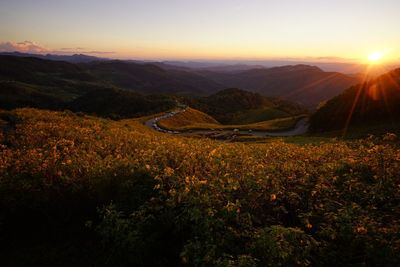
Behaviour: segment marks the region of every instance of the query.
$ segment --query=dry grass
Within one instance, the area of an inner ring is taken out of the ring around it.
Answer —
[[[202,112],[195,109],[189,108],[185,111],[177,114],[172,117],[161,120],[158,123],[160,127],[167,129],[178,129],[186,127],[193,125],[202,124],[206,124],[219,125],[219,123],[213,118],[205,113]]]
[[[235,129],[244,130],[267,131],[276,131],[287,130],[293,128],[300,119],[305,117],[303,115],[296,116],[285,118],[283,118],[265,121],[250,124],[238,125],[223,125],[218,123],[206,122],[199,122],[190,121],[190,119],[184,120],[181,121],[181,115],[183,115],[187,112],[185,112],[159,122],[160,127],[171,130],[181,131],[198,130],[208,130],[212,129],[219,130],[231,130]]]

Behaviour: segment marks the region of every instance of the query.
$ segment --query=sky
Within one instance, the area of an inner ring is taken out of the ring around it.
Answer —
[[[366,61],[369,54],[375,51],[383,51],[386,60],[397,61],[400,57],[400,15],[400,0],[394,0],[151,0],[67,0],[0,0],[0,51],[17,50],[27,52],[68,54],[73,53],[82,53],[115,58],[160,60],[183,59],[187,60],[204,59],[306,59],[342,61]]]

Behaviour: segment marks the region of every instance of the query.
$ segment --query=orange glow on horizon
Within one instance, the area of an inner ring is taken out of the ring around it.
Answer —
[[[383,52],[379,51],[375,51],[375,52],[369,54],[368,56],[368,60],[369,60],[371,64],[375,64],[380,63],[383,58],[385,54]]]

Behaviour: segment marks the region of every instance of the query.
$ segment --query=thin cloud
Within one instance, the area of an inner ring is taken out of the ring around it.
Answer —
[[[82,54],[101,55],[114,54],[117,52],[111,51],[107,51],[87,50],[87,48],[81,47],[74,47],[70,48],[68,47],[60,48],[59,50],[55,50],[49,49],[43,46],[31,41],[15,42],[11,42],[0,42],[0,52],[17,52],[37,54],[78,54],[76,53]]]
[[[48,53],[55,54],[71,55],[74,54],[82,54],[99,55],[116,54],[116,52],[112,51],[89,51],[91,50],[85,51],[78,51],[74,49],[69,50],[63,49],[59,49],[61,50],[53,50],[48,52]]]
[[[313,57],[310,56],[306,57],[292,57],[280,58],[283,60],[303,61],[308,62],[316,62],[335,63],[351,63],[358,62],[357,59],[353,58],[346,58],[334,56],[329,56]]]
[[[15,52],[15,51],[27,53],[47,53],[51,51],[45,47],[30,41],[24,41],[22,42],[1,42],[0,45],[0,52]]]
[[[314,59],[320,60],[335,61],[356,61],[356,59],[352,58],[346,58],[334,56],[324,56],[322,57],[318,57]]]
[[[91,54],[114,54],[117,52],[111,51],[86,51],[82,53]]]
[[[68,48],[62,48],[59,50],[66,51],[75,51],[84,50],[87,48],[80,47],[70,48],[66,47]]]

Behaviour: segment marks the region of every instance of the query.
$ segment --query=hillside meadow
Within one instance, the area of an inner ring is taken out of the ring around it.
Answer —
[[[280,131],[294,128],[297,122],[301,119],[306,117],[306,115],[300,115],[274,119],[248,124],[221,124],[210,116],[200,111],[188,107],[185,111],[177,113],[177,114],[171,117],[165,118],[158,121],[159,126],[164,129],[179,131],[204,130],[214,129],[215,130],[232,130],[236,129],[243,130],[268,131]]]
[[[58,112],[34,109],[19,109],[0,112],[0,237],[1,244],[0,261],[1,266],[173,266],[398,266],[400,262],[400,152],[398,138],[393,134],[350,141],[334,140],[316,145],[311,144],[299,145],[286,143],[280,140],[262,144],[224,143],[202,138],[179,137],[150,130],[134,119],[116,121],[67,112]]]

